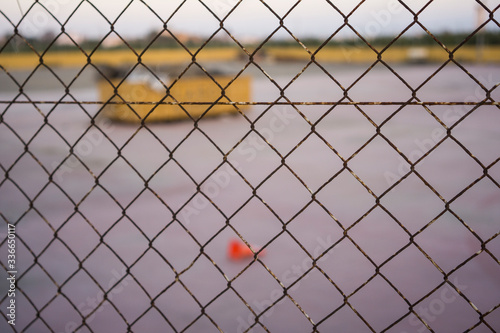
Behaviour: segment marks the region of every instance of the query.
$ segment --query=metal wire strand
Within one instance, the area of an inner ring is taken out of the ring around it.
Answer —
[[[488,88],[456,58],[456,53],[488,24],[500,26],[494,15],[500,6],[491,9],[479,0],[475,1],[490,17],[454,48],[449,48],[420,21],[419,17],[434,0],[429,1],[416,13],[402,0],[397,0],[414,19],[398,34],[382,47],[372,44],[352,23],[351,17],[363,7],[365,0],[359,1],[348,14],[341,11],[334,1],[324,0],[344,21],[314,52],[286,26],[285,20],[303,0],[296,1],[285,14],[281,15],[265,0],[259,1],[279,22],[279,26],[250,52],[229,30],[226,22],[238,9],[244,0],[232,1],[225,16],[221,17],[214,12],[208,0],[197,0],[217,22],[218,28],[196,48],[186,45],[170,28],[170,22],[188,1],[182,1],[166,19],[144,0],[134,2],[144,5],[164,27],[140,53],[113,26],[130,9],[135,0],[127,3],[115,18],[108,18],[91,0],[81,1],[64,21],[43,1],[35,1],[25,12],[16,0],[22,17],[17,23],[4,12],[0,13],[12,27],[13,33],[0,48],[0,56],[15,39],[20,39],[40,61],[23,81],[0,63],[0,69],[19,90],[15,97],[1,100],[0,124],[6,127],[26,147],[10,165],[0,164],[4,176],[0,183],[0,187],[7,184],[14,186],[26,200],[28,207],[16,221],[11,221],[0,211],[1,222],[15,225],[29,213],[35,213],[53,231],[53,238],[40,250],[35,250],[20,234],[18,239],[29,253],[31,262],[19,277],[18,281],[28,280],[32,272],[39,269],[48,277],[57,292],[42,305],[33,302],[31,292],[20,287],[19,291],[32,307],[32,316],[27,326],[20,330],[13,326],[8,327],[14,332],[31,331],[40,322],[47,331],[55,332],[45,314],[58,297],[64,298],[79,316],[80,321],[74,329],[95,332],[88,320],[108,303],[123,321],[128,332],[133,332],[150,310],[160,314],[169,328],[177,333],[187,331],[199,321],[206,320],[222,333],[222,326],[210,315],[209,306],[227,294],[235,295],[255,319],[244,332],[251,332],[255,327],[270,332],[263,319],[280,301],[289,300],[309,322],[311,332],[321,332],[323,323],[349,308],[371,332],[377,332],[373,325],[356,307],[351,299],[376,278],[382,278],[408,306],[408,311],[381,330],[388,331],[409,316],[414,316],[432,333],[432,326],[415,309],[437,291],[446,286],[452,288],[477,314],[478,321],[468,331],[482,325],[495,332],[489,321],[500,304],[487,311],[480,311],[463,290],[454,284],[449,276],[484,252],[500,266],[500,261],[488,247],[498,236],[498,232],[485,241],[450,205],[480,181],[486,178],[500,188],[500,184],[489,174],[500,158],[489,165],[482,163],[452,132],[482,105],[500,108],[500,103],[491,97],[498,85]],[[205,249],[224,231],[234,232],[245,244],[250,245],[232,221],[252,201],[260,202],[279,222],[283,230],[269,240],[240,272],[231,278]],[[416,168],[447,140],[453,141],[483,170],[483,174],[447,201]],[[411,86],[386,59],[387,52],[411,27],[419,27],[448,55],[448,59],[417,87]],[[418,242],[416,238],[446,213],[453,215],[480,243],[481,250],[463,261],[447,273]],[[422,106],[446,131],[446,136],[416,161],[411,161],[384,132],[384,126],[403,109],[410,106]],[[444,208],[418,231],[412,232],[380,201],[411,175],[416,176],[442,203]],[[414,245],[443,276],[443,281],[414,303],[381,270],[403,251]],[[382,139],[410,166],[410,170],[378,196],[351,166],[352,160],[376,139]],[[350,30],[362,44],[372,51],[375,60],[348,86],[344,86],[317,59],[318,53],[342,31]],[[379,265],[349,233],[376,208],[383,209],[408,237],[408,242]],[[316,128],[338,106],[351,106],[368,120],[376,132],[350,156],[343,156]],[[342,162],[344,166],[316,190],[311,189],[287,161],[291,154],[297,150],[311,137],[319,138]],[[359,213],[359,218],[347,228],[320,199],[318,193],[345,173],[349,174],[370,194],[374,204],[365,211]],[[304,67],[286,84],[279,84],[259,63],[257,55],[279,31],[284,32],[310,57]],[[343,242],[349,242],[373,266],[374,274],[349,294],[335,280],[322,266],[321,260]],[[454,64],[470,78],[487,97],[478,102],[422,100],[419,96],[420,90],[448,64]],[[300,241],[290,228],[301,213],[313,204],[320,206],[343,232],[343,236],[316,257]],[[258,129],[257,123],[276,106],[290,106],[312,129],[286,154],[282,154]],[[342,304],[315,322],[289,290],[306,278],[312,272],[320,274],[337,290],[344,300]],[[274,175],[283,170],[289,172],[311,196],[311,200],[289,219],[283,217],[259,195],[259,191]],[[282,162],[257,184],[252,184],[227,158],[251,135],[257,135]],[[258,254],[267,249],[282,235],[288,235],[313,263],[287,287]],[[244,56],[243,67],[224,85],[196,59],[218,33],[226,34]],[[233,106],[248,123],[249,129],[228,151],[221,148],[199,124],[212,108],[222,105]],[[377,66],[382,66],[393,74],[411,93],[412,97],[405,101],[365,101],[352,99],[350,92]],[[158,70],[145,63],[142,59],[162,33],[168,33],[190,58],[190,62],[169,85],[160,81]],[[253,194],[230,216],[203,190],[203,185],[224,166],[229,166]],[[197,180],[176,156],[176,151],[194,134],[201,134],[220,154],[220,163],[203,179]],[[255,309],[238,289],[237,282],[246,271],[256,266],[263,268],[282,289],[284,293],[265,309]],[[338,101],[295,101],[287,90],[311,66],[319,68],[344,95]],[[206,241],[201,242],[177,216],[197,196],[202,196],[227,222]],[[164,143],[145,121],[162,105],[179,106],[194,125],[173,148]],[[125,142],[118,144],[99,126],[97,118],[106,108],[114,105],[126,107],[140,119],[135,107],[150,105],[151,110]],[[168,157],[149,177],[143,176],[134,164],[121,153],[140,131],[146,131],[160,143]],[[83,4],[88,5],[112,27],[92,49],[85,49],[65,29]],[[150,182],[166,166],[175,166],[185,174],[196,190],[179,208],[172,207],[150,186]],[[253,101],[231,100],[225,93],[251,65],[281,93],[275,101]],[[176,227],[182,228],[200,252],[181,272],[153,245],[167,229]],[[95,53],[112,33],[139,59],[116,81],[95,62]],[[60,36],[68,38],[87,61],[68,84],[43,60]],[[147,235],[129,213],[131,206],[145,193],[155,196],[173,217],[156,235]],[[127,206],[120,202],[101,181],[103,174],[119,161],[128,165],[145,185]],[[118,152],[101,171],[97,174],[73,151],[91,129],[97,129]],[[206,260],[211,263],[228,286],[206,303],[183,281],[197,263]],[[149,251],[158,254],[176,278],[157,294],[153,294],[144,287],[139,276],[134,275],[133,270]],[[120,95],[120,88],[136,69],[144,69],[161,83],[167,94],[160,100],[152,102],[132,100]],[[182,288],[199,308],[199,314],[181,330],[175,326],[169,313],[164,313],[157,304],[160,297],[177,287]],[[219,98],[205,101],[179,100],[171,92],[193,68],[199,70],[222,92]],[[147,248],[131,263],[127,263],[105,239],[121,223],[130,223],[148,243]],[[97,190],[103,190],[123,213],[103,232],[79,209],[88,197]],[[43,10],[60,28],[60,33],[41,50],[20,32],[21,25],[36,8]],[[75,158],[95,182],[79,201],[73,199],[55,179],[56,174],[70,158]],[[51,129],[67,146],[68,154],[52,171],[30,149],[30,144],[43,129]],[[58,234],[75,217],[80,218],[93,229],[100,241],[84,258],[79,258],[72,247]],[[149,305],[137,318],[128,318],[109,294],[126,279],[133,280],[148,299]],[[56,108],[65,105],[74,106],[88,117],[90,124],[75,141],[68,140],[52,123],[50,116]],[[95,70],[104,81],[113,87],[115,94],[108,100],[82,101],[72,91],[73,84],[86,69]],[[38,206],[37,200],[49,186],[55,186],[74,208],[74,212],[58,226],[46,218]],[[112,285],[102,285],[86,265],[102,249],[108,249],[125,268],[125,274]],[[88,277],[104,296],[90,313],[82,311],[66,292],[71,281],[80,274]],[[11,170],[25,157],[33,159],[42,169],[46,178],[46,184],[33,196],[10,176]],[[28,139],[21,137],[5,116],[17,105],[32,105],[44,121],[40,128]],[[40,258],[57,243],[68,250],[78,266],[64,281],[58,282]],[[65,94],[56,100],[33,98],[26,92],[27,85],[39,69],[47,70],[63,87]],[[431,109],[436,106],[470,106],[471,110],[449,128]],[[396,106],[396,110],[378,125],[364,110],[370,106]],[[329,106],[317,121],[310,121],[300,109],[304,106]],[[245,106],[264,106],[264,111],[253,121],[239,109]],[[206,111],[198,118],[192,117],[186,109],[190,106],[206,106]],[[95,106],[99,109],[95,116],[87,111],[87,106]],[[7,272],[7,264],[2,256],[0,266]],[[8,321],[5,313],[1,312],[1,320]],[[4,305],[7,294],[0,301]],[[6,237],[0,244],[5,246]]]

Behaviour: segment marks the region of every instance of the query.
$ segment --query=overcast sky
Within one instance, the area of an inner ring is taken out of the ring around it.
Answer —
[[[413,16],[395,0],[366,0],[348,21],[362,34],[369,36],[398,33],[413,20]],[[299,37],[319,37],[330,36],[343,22],[343,18],[324,0],[304,0],[283,20],[286,26]],[[420,20],[430,31],[470,31],[476,27],[478,4],[473,0],[435,0],[420,16]],[[262,38],[279,26],[279,19],[275,16],[258,0],[244,0],[223,24],[235,37],[246,38],[255,37]],[[219,22],[203,6],[198,0],[188,0],[168,23],[168,27],[174,31],[205,35],[209,35],[219,27]],[[130,6],[116,22],[115,28],[121,35],[137,37],[162,28],[162,23],[140,0],[134,0]],[[71,34],[81,34],[92,37],[102,36],[109,31],[110,26],[89,3],[84,2],[66,25],[66,31]],[[19,30],[26,35],[40,34],[49,30],[60,31],[60,27],[51,16],[38,5],[35,5],[21,25]],[[13,0],[0,0],[0,10],[15,23],[19,22],[21,12],[26,13],[34,1],[31,0]],[[81,1],[74,0],[39,0],[45,4],[60,21],[64,22]],[[110,21],[114,21],[131,0],[90,0]],[[164,20],[168,19],[183,0],[149,0],[145,2]],[[221,19],[238,1],[236,0],[203,0]],[[296,0],[266,0],[267,4],[281,17],[292,7]],[[346,14],[359,2],[354,0],[330,0]],[[11,33],[13,29],[4,16],[0,14],[0,32],[4,34]],[[406,0],[407,5],[417,12],[428,0]],[[499,5],[500,0],[482,0],[492,8]],[[340,36],[349,36],[350,30],[346,28]],[[421,28],[413,28],[412,33],[422,32]],[[489,25],[494,29],[499,26]],[[286,36],[283,31],[279,36]]]

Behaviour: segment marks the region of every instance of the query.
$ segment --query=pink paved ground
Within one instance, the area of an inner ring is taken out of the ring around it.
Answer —
[[[244,138],[251,126],[241,115],[202,120],[199,126],[225,153],[241,142],[227,158],[242,176],[226,164],[208,178],[224,156],[197,130],[172,154],[197,183],[206,180],[201,187],[217,208],[199,195],[185,206],[197,187],[173,160],[165,164],[152,179],[151,175],[169,159],[169,153],[152,134],[171,150],[193,129],[192,122],[148,125],[150,132],[134,125],[100,123],[104,132],[119,148],[133,136],[121,154],[143,176],[143,180],[120,158],[98,178],[100,186],[88,194],[96,182],[83,165],[71,159],[53,178],[79,207],[76,215],[73,203],[52,183],[39,194],[48,177],[30,155],[25,154],[8,173],[20,188],[7,181],[0,187],[0,210],[8,221],[18,221],[18,272],[24,275],[17,286],[40,308],[55,296],[58,290],[47,274],[62,287],[62,293],[41,312],[42,317],[57,332],[69,332],[82,321],[67,299],[86,314],[93,310],[102,293],[83,270],[66,281],[78,268],[76,257],[84,261],[83,266],[104,289],[110,288],[124,272],[124,264],[132,265],[148,248],[148,236],[157,252],[150,250],[129,270],[134,278],[128,276],[109,293],[114,306],[105,302],[87,322],[94,332],[125,332],[126,326],[116,309],[131,323],[151,305],[145,291],[153,298],[176,279],[173,270],[180,273],[198,258],[178,280],[195,295],[197,303],[178,282],[153,303],[179,332],[200,315],[200,305],[205,306],[251,261],[233,262],[227,258],[226,245],[237,234],[225,225],[226,219],[250,244],[265,245],[282,231],[282,223],[290,221],[286,232],[267,245],[265,256],[233,281],[231,285],[257,314],[282,295],[284,290],[269,271],[287,287],[311,267],[311,261],[291,235],[313,256],[325,253],[315,268],[289,290],[289,296],[261,316],[261,322],[272,332],[309,332],[313,326],[293,301],[300,305],[321,332],[369,332],[368,328],[347,305],[325,321],[321,320],[345,302],[340,291],[348,296],[372,276],[370,282],[348,299],[349,304],[378,332],[409,312],[407,303],[393,290],[397,288],[409,303],[415,303],[443,282],[443,274],[454,270],[448,279],[483,313],[495,307],[500,301],[500,264],[480,246],[499,232],[500,190],[489,178],[484,178],[451,203],[447,213],[443,201],[413,173],[382,198],[378,207],[374,198],[346,169],[323,188],[324,183],[343,168],[343,163],[326,142],[346,160],[376,133],[373,125],[353,106],[338,106],[315,127],[316,132],[291,154],[286,155],[308,135],[312,127],[292,107],[274,106],[255,125],[308,188],[283,166],[261,186],[262,180],[281,165],[281,157],[253,133]],[[448,139],[415,168],[445,200],[452,200],[459,192],[484,174],[482,167],[453,140]],[[406,107],[380,130],[413,162],[446,135],[441,126],[422,106]],[[409,170],[397,153],[382,137],[377,137],[347,164],[358,177],[378,196]],[[462,332],[479,321],[479,315],[447,283],[414,308],[436,332]],[[500,158],[499,108],[483,105],[451,132],[485,167]],[[420,101],[479,101],[486,96],[468,76],[450,65],[418,92]],[[412,93],[388,71],[376,69],[349,92],[354,101],[408,101]],[[242,332],[255,322],[250,311],[231,289],[209,304],[204,312],[225,332]],[[321,71],[311,71],[288,88],[285,95],[292,101],[336,101],[343,94]],[[116,148],[93,127],[75,148],[79,157],[97,176],[117,157]],[[29,151],[50,171],[68,155],[68,146],[46,125],[29,146]],[[60,105],[49,115],[49,123],[73,144],[89,126],[89,118],[75,105]],[[14,104],[3,118],[26,141],[43,125],[43,119],[30,104]],[[2,168],[9,168],[25,148],[4,124],[0,124],[0,155]],[[174,332],[154,308],[131,327],[134,332]],[[262,75],[255,75],[253,90],[254,101],[274,101],[280,94]],[[403,66],[399,73],[415,87],[439,66]],[[450,126],[472,107],[433,106],[429,109]],[[499,68],[471,66],[471,70],[489,89],[499,82]],[[18,292],[18,332],[35,317],[33,306]],[[377,125],[398,108],[394,106],[364,106],[360,107]],[[345,86],[349,86],[365,67],[333,68],[331,73]],[[423,332],[423,325],[411,314],[392,327],[389,332]],[[292,64],[267,68],[280,84],[290,79],[296,68]],[[313,123],[326,112],[328,106],[297,107]],[[218,329],[203,316],[186,332],[214,332]],[[37,88],[30,92],[31,99],[52,99],[62,95],[58,90],[41,91]],[[74,91],[75,99],[95,100],[97,92],[91,87]],[[488,242],[485,249],[500,259],[500,242],[498,237]],[[500,331],[499,309],[485,317],[492,328]],[[89,258],[88,254],[99,242],[99,237],[87,222],[103,235],[108,247],[101,244]],[[265,108],[259,105],[247,112],[248,119],[256,119]],[[38,320],[26,331],[43,333],[48,329]],[[38,260],[45,270],[33,265],[32,253],[39,253],[52,242]],[[500,183],[500,163],[487,172]],[[380,274],[374,277],[376,267],[400,249],[401,253],[380,267]],[[350,238],[341,240],[344,231],[369,211],[368,215],[347,232]],[[172,220],[172,210],[179,219],[154,239]],[[56,230],[69,218],[54,240],[50,226]],[[453,269],[476,253],[481,253],[457,270]],[[11,330],[4,320],[0,320],[0,331]],[[35,202],[32,210],[20,189]],[[414,235],[414,243],[395,219]],[[96,106],[84,106],[90,114],[96,113]],[[473,332],[490,332],[483,324]],[[498,101],[500,92],[497,88],[490,96]],[[16,95],[5,90],[2,100]],[[144,179],[148,179],[149,190],[143,191]],[[255,197],[245,180],[257,189]],[[356,246],[362,249],[372,261],[363,256]],[[252,332],[265,331],[257,325]],[[205,256],[198,255],[203,244]],[[158,254],[169,260],[170,268]],[[41,105],[43,113],[51,108]],[[423,227],[439,216],[431,226]],[[433,258],[433,264],[421,251]],[[61,240],[75,253],[70,253]],[[166,208],[155,194],[171,209]],[[467,224],[474,234],[457,217]]]

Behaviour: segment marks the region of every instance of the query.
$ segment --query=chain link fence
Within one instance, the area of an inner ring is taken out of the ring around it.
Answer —
[[[0,43],[1,94],[0,103],[1,172],[0,193],[2,289],[0,326],[3,332],[336,332],[500,332],[499,197],[500,185],[498,51],[488,44],[499,35],[498,2],[470,1],[478,11],[478,25],[473,31],[453,35],[433,32],[428,12],[439,10],[440,1],[402,1],[377,2],[309,1],[186,0],[163,3],[133,0],[111,5],[100,1],[55,1],[13,2],[0,4],[0,20],[9,30]],[[324,11],[332,25],[318,27],[327,36],[313,39],[297,27],[295,14]],[[259,39],[235,32],[235,20],[243,21],[250,6],[259,6],[259,20],[249,22],[248,30],[261,24],[266,35]],[[190,36],[172,27],[196,23],[202,17],[189,11],[196,6],[210,20],[204,37]],[[134,27],[144,23],[143,11],[159,28],[146,37],[132,38]],[[71,32],[84,18],[93,41]],[[106,32],[94,30],[92,21],[110,28]],[[400,24],[397,34],[385,29]],[[54,26],[58,32],[39,34]]]

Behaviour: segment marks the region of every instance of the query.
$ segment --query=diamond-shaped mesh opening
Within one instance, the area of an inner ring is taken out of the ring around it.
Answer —
[[[382,271],[384,275],[401,293],[405,298],[412,304],[423,298],[437,286],[442,282],[442,276],[439,271],[435,269],[435,267],[416,246],[410,245],[402,250],[393,258],[383,266]],[[424,271],[427,279],[420,279],[419,274]]]
[[[465,285],[461,284],[459,280],[449,280],[453,283],[454,287],[450,284],[445,284],[439,288],[425,299],[416,307],[415,312],[422,319],[417,321],[411,314],[410,317],[413,322],[420,323],[415,327],[424,327],[424,322],[434,330],[441,330],[450,326],[455,330],[464,331],[473,326],[478,322],[477,314],[464,298],[459,295],[455,288],[467,289]],[[460,313],[460,317],[455,317]]]
[[[480,249],[480,241],[465,227],[460,222],[456,217],[449,213],[445,213],[440,217],[420,234],[416,237],[415,241],[433,260],[437,265],[441,267],[443,271],[448,272],[474,254]],[[440,229],[447,230],[446,236],[438,231]]]
[[[406,305],[404,301],[388,283],[382,278],[377,276],[368,284],[361,289],[350,300],[351,305],[358,311],[358,314],[368,322],[374,322],[376,317],[377,326],[373,327],[376,331],[381,331],[383,330],[402,316],[407,312]],[[384,308],[379,307],[379,303],[382,302],[382,297],[385,305]]]
[[[376,102],[386,100],[392,97],[395,90],[399,92],[394,102],[403,102],[411,99],[411,91],[405,83],[405,82],[396,76],[390,69],[379,63],[369,70],[360,80],[355,82],[351,87],[348,92],[350,98],[361,101],[362,100],[367,100]],[[384,82],[383,86],[376,83],[382,81]]]
[[[425,153],[444,138],[446,134],[446,130],[434,117],[429,111],[422,107],[418,106],[407,106],[399,111],[383,126],[383,133],[410,161],[415,162]],[[399,135],[405,132],[404,136]]]
[[[377,207],[367,216],[362,220],[350,231],[350,235],[371,259],[378,264],[381,264],[391,257],[390,256],[397,252],[408,244],[408,235],[402,228],[398,228],[396,222],[386,213]]]
[[[314,322],[318,322],[328,316],[331,312],[339,307],[343,304],[343,297],[330,281],[321,273],[317,270],[313,269],[302,279],[293,285],[290,289],[290,295],[303,309],[311,318]],[[321,306],[317,303],[324,297],[328,297],[329,301],[327,306]],[[289,279],[296,278],[292,274]]]
[[[450,199],[458,194],[481,175],[482,167],[466,154],[458,144],[448,139],[431,151],[425,159],[425,162],[417,165],[416,170],[419,174],[427,180],[432,187],[446,199]],[[446,175],[442,175],[439,180],[435,178],[435,174],[431,170],[433,164],[436,163],[437,159],[441,159],[442,167],[450,170]],[[454,185],[450,184],[451,179],[455,180]],[[455,155],[457,159],[454,161]],[[449,186],[444,186],[445,183]]]
[[[497,216],[499,208],[497,204],[499,199],[499,190],[497,186],[488,179],[483,179],[476,184],[461,196],[452,204],[452,208],[455,213],[462,218],[462,219],[481,239],[485,240],[489,239],[489,235],[493,232],[499,227],[494,225],[495,217]],[[470,215],[473,209],[477,209],[481,212],[474,216]]]
[[[170,220],[165,222],[169,226],[161,232],[154,240],[153,245],[157,251],[171,267],[177,271],[182,271],[190,265],[199,254],[199,250],[195,249],[198,245],[188,233],[177,223],[170,224]],[[175,237],[175,242],[169,239],[173,236]]]
[[[374,199],[363,185],[349,172],[345,171],[337,175],[326,186],[322,188],[317,197],[319,202],[327,211],[331,215],[345,228],[349,227],[372,208],[374,204]]]
[[[468,297],[470,301],[476,305],[480,311],[488,311],[496,306],[495,302],[486,297],[486,293],[490,292],[495,293],[495,297],[499,296],[498,291],[494,288],[488,288],[489,284],[491,280],[481,283],[477,283],[476,278],[479,271],[488,276],[495,276],[498,272],[499,267],[493,267],[489,268],[489,262],[493,259],[486,253],[481,253],[470,260],[467,264],[462,267],[452,275],[452,281],[459,281],[462,286],[466,285],[469,290],[463,293]],[[486,271],[486,267],[488,267]]]
[[[333,147],[337,153],[345,159],[349,158],[356,152],[376,133],[375,128],[361,111],[353,106],[339,106],[331,110],[316,126],[317,133]]]
[[[499,279],[500,153],[498,146],[500,27],[498,2],[482,0],[454,2],[414,0],[383,1],[279,0],[236,0],[114,1],[91,0],[85,1],[17,1],[0,3],[0,222],[0,275],[2,286],[0,328],[2,332],[419,332],[499,332]],[[15,316],[7,306],[15,299]]]
[[[244,325],[248,325],[247,320],[252,314],[238,295],[229,289],[221,295],[212,303],[207,308],[207,313],[214,321],[224,323],[219,327],[224,331],[237,331],[242,329]],[[226,316],[227,316],[239,319],[233,322],[229,322],[225,320]],[[231,304],[231,308],[229,310],[225,310],[227,304]]]
[[[331,251],[327,252],[320,266],[329,277],[337,286],[342,293],[347,296],[353,294],[362,286],[373,277],[375,271],[375,267],[367,258],[363,252],[359,250],[353,242],[348,239],[344,239],[331,245],[335,245]]]
[[[194,264],[192,269],[183,274],[182,280],[188,290],[190,290],[198,302],[204,305],[208,304],[218,297],[227,287],[227,282],[223,276],[212,262],[207,257],[200,257]],[[200,270],[204,272],[204,276],[202,281],[196,271]]]

